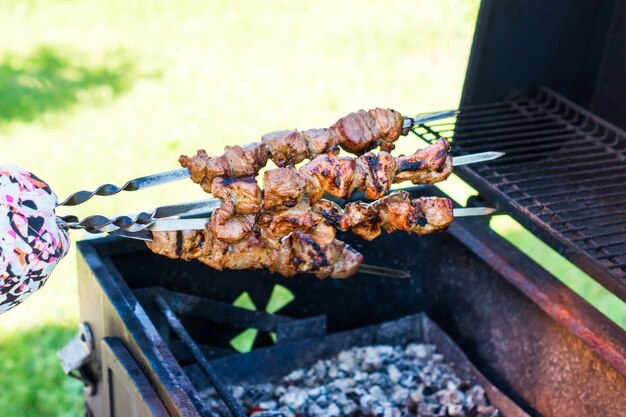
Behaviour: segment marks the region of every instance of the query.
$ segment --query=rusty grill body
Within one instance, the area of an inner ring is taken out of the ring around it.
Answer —
[[[457,367],[457,371],[482,382],[505,416],[618,416],[626,410],[626,333],[489,228],[487,219],[457,219],[448,233],[422,237],[401,234],[385,235],[370,243],[351,236],[341,236],[365,255],[367,263],[410,271],[411,278],[404,280],[358,275],[346,280],[318,280],[309,275],[287,279],[261,271],[214,271],[200,263],[172,260],[152,254],[143,243],[112,238],[79,243],[80,319],[91,327],[95,350],[82,369],[82,376],[95,384],[94,393],[85,396],[87,411],[95,416],[209,416],[203,397],[207,388],[235,381],[267,379],[354,345],[413,340],[435,343]],[[621,298],[626,300],[626,224],[625,153],[626,85],[621,76],[626,62],[616,40],[626,33],[626,1],[564,1],[482,1],[462,102],[462,112],[455,125],[436,124],[415,133],[428,141],[436,135],[452,137],[455,155],[494,149],[508,152],[502,159],[481,167],[460,167],[456,172],[481,192],[482,199],[510,214]],[[250,354],[237,354],[227,343],[246,327],[262,332]],[[276,285],[287,287],[296,298],[274,315],[262,311]],[[244,310],[231,303],[245,291],[261,311]],[[436,188],[411,189],[414,195],[443,195]],[[268,333],[276,334],[275,345]]]

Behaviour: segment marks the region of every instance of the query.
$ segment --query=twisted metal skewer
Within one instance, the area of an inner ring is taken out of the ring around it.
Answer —
[[[72,229],[83,229],[91,233],[108,232],[119,230],[131,231],[132,232],[143,230],[154,225],[158,220],[162,220],[166,218],[173,218],[181,216],[190,217],[199,212],[209,214],[222,204],[219,199],[206,199],[201,200],[172,205],[162,206],[158,207],[151,211],[120,215],[112,218],[100,215],[95,215],[89,216],[81,220],[76,215],[67,215],[58,218],[60,227]]]
[[[89,200],[95,196],[111,196],[119,193],[123,191],[134,191],[184,179],[190,177],[190,172],[186,167],[133,179],[120,186],[112,184],[105,184],[101,185],[92,191],[84,190],[79,191],[72,194],[56,206],[73,206],[81,204]],[[407,131],[418,125],[448,118],[453,117],[458,114],[458,111],[444,111],[424,114],[413,118],[404,118],[403,129]]]
[[[150,212],[141,212],[133,217],[126,215],[122,215],[111,218],[100,215],[92,215],[80,220],[75,216],[71,215],[59,217],[61,227],[72,229],[83,229],[91,233],[106,232],[117,230],[134,231],[138,231],[144,229],[153,223],[155,219],[156,211]]]
[[[190,173],[186,168],[182,168],[157,174],[136,178],[128,181],[120,187],[113,184],[105,184],[101,185],[96,189],[92,191],[83,190],[73,193],[56,206],[73,206],[81,204],[87,201],[96,195],[101,196],[111,196],[123,191],[135,191],[153,186],[159,185],[190,177]]]

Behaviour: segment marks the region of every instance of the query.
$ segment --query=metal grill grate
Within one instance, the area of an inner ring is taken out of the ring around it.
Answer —
[[[626,133],[546,88],[542,88],[535,97],[519,96],[502,102],[463,108],[456,122],[442,122],[420,127],[413,132],[428,141],[440,136],[453,139],[453,154],[460,155],[489,150],[506,152],[505,156],[488,164],[459,167],[456,172],[481,193],[483,197],[500,209],[504,210],[621,298],[626,300]]]

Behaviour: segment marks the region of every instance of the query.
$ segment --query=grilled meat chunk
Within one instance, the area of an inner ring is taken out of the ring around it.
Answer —
[[[267,170],[264,174],[264,185],[263,208],[266,210],[281,208],[283,209],[295,206],[299,200],[301,200],[308,188],[309,181],[306,176],[294,169],[282,168]]]
[[[362,238],[369,241],[373,240],[381,234],[381,229],[382,219],[378,211],[376,206],[370,204],[356,203],[348,203],[345,208],[344,213],[344,219],[341,225],[344,228],[341,230],[350,230],[357,235]]]
[[[199,257],[198,260],[213,268],[218,270],[229,269],[237,270],[248,269],[259,269],[266,268],[270,265],[271,261],[270,257],[271,253],[267,251],[261,233],[254,232],[249,234],[246,238],[237,243],[229,244],[215,238],[210,240],[213,246],[209,252],[204,256]]]
[[[341,241],[335,240],[325,245],[321,245],[314,236],[295,231],[281,240],[279,254],[276,258],[276,263],[271,266],[270,270],[289,276],[299,272],[313,273],[319,278],[331,277],[336,278],[344,278],[355,273],[362,261],[362,255],[355,251],[351,250],[350,246]]]
[[[179,159],[179,163],[190,170],[192,181],[199,183],[206,192],[211,192],[212,184],[213,180],[217,177],[230,177],[237,178],[257,175],[260,169],[266,165],[268,160],[268,154],[267,149],[263,143],[256,142],[243,146],[226,146],[223,154],[215,157],[209,157],[204,150],[199,150],[195,156],[191,157],[181,155]]]
[[[286,210],[264,212],[261,216],[258,223],[267,230],[268,235],[274,238],[280,238],[296,230],[308,232],[314,228],[320,223],[321,219],[320,215],[312,211],[306,198],[301,200],[293,207]]]
[[[207,227],[216,238],[228,243],[235,243],[240,241],[247,237],[254,227],[258,215],[252,214],[245,215],[241,214],[235,214],[235,207],[227,200],[217,209],[213,213]]]
[[[302,135],[307,142],[309,155],[309,159],[311,159],[318,155],[325,153],[337,153],[339,150],[339,135],[337,135],[334,129],[326,128],[324,129],[311,129],[303,131]]]
[[[301,133],[295,130],[285,130],[272,132],[262,136],[262,140],[269,151],[271,159],[278,167],[284,167],[296,164],[308,158],[309,156],[309,147],[306,139]]]
[[[446,139],[441,138],[429,146],[419,150],[413,154],[406,156],[401,156],[396,159],[397,165],[397,172],[395,176],[394,182],[398,183],[406,181],[410,181],[415,184],[433,184],[437,182],[445,180],[452,172],[452,157],[448,156],[450,146]]]
[[[314,193],[309,193],[310,201],[316,201],[320,199],[325,192],[340,198],[346,198],[351,195],[356,185],[355,177],[356,163],[354,158],[341,158],[331,154],[324,154],[316,157],[304,166],[300,168],[299,172],[309,178],[311,182],[310,188],[314,190]]]
[[[385,198],[374,203],[376,211],[380,217],[380,222],[381,226],[386,232],[391,233],[397,230],[407,231],[411,231],[415,225],[424,226],[429,222],[425,214],[421,209],[419,204],[413,204],[409,194],[405,192],[394,192]]]
[[[236,243],[229,244],[215,237],[212,231],[208,229],[184,232],[154,232],[154,242],[148,242],[148,246],[153,252],[173,258],[179,258],[188,260],[196,259],[217,270],[230,269],[268,269],[286,276],[291,276],[297,273],[313,273],[320,278],[333,277],[344,278],[356,272],[362,261],[362,256],[343,243],[334,239],[327,243],[321,242],[317,237],[296,231],[280,239],[269,238],[259,231],[252,232],[244,239]],[[201,239],[203,243],[201,249],[186,252],[178,248],[192,249]]]
[[[153,232],[153,241],[145,242],[152,252],[174,259],[183,259],[187,260],[194,259],[202,255],[205,249],[205,230],[189,230],[185,231]]]
[[[412,200],[414,205],[415,203],[425,215],[427,222],[425,225],[414,226],[410,231],[421,235],[444,231],[449,227],[453,220],[453,205],[451,200],[445,198],[427,197]]]
[[[255,214],[261,211],[261,190],[254,177],[233,178],[227,177],[216,177],[212,183],[212,194],[223,202],[230,202],[234,208],[234,212],[238,214]]]
[[[356,159],[356,188],[364,190],[366,199],[375,200],[387,194],[394,180],[397,169],[397,165],[393,156],[387,152],[382,151],[377,155],[372,152],[368,152]]]
[[[363,260],[363,255],[350,246],[339,241],[335,241],[341,248],[341,252],[335,262],[331,275],[332,278],[339,279],[347,278],[355,274],[358,270]]]
[[[381,145],[381,150],[390,151],[395,147],[394,143],[402,133],[402,128],[404,119],[398,112],[376,108],[367,112],[363,110],[348,115],[339,120],[333,126],[341,137],[340,146],[347,151],[359,155]]]
[[[379,136],[379,146],[382,151],[390,152],[396,147],[393,143],[398,139],[400,135],[404,134],[403,129],[404,117],[399,113],[390,109],[375,108],[369,111],[370,116],[374,121],[378,128]]]

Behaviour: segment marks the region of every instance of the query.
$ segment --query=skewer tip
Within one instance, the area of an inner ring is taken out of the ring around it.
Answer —
[[[454,217],[464,217],[483,216],[487,216],[495,213],[498,209],[487,207],[470,207],[466,208],[454,208],[453,213]]]
[[[365,264],[361,264],[357,272],[364,273],[374,275],[403,279],[410,278],[410,273],[402,270],[395,269],[382,267],[374,265]]]

